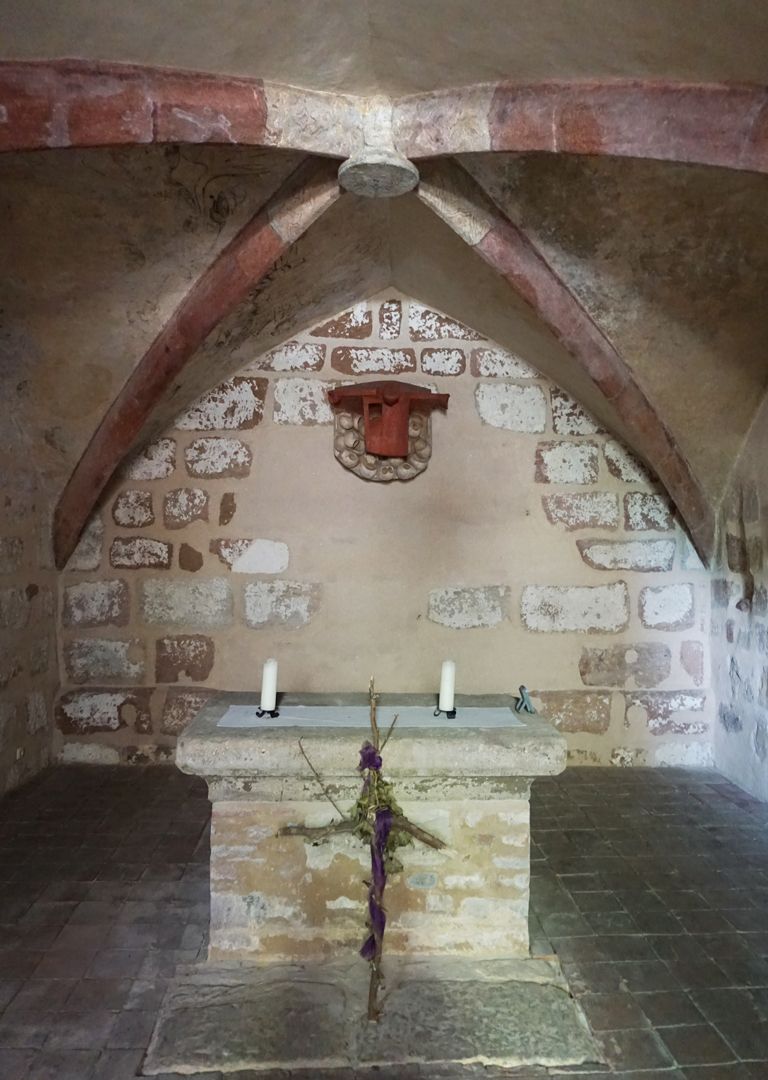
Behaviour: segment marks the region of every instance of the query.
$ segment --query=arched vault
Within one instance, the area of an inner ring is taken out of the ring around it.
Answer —
[[[97,499],[122,459],[203,391],[257,354],[310,323],[389,285],[449,312],[520,353],[573,394],[647,462],[666,486],[704,559],[712,554],[715,515],[728,475],[763,394],[768,326],[763,300],[768,273],[768,227],[764,213],[768,165],[768,97],[762,86],[617,78],[490,82],[462,88],[439,87],[409,95],[353,95],[251,78],[82,61],[0,62],[0,186],[6,202],[0,381],[17,414],[42,440],[41,469],[55,507],[55,562],[64,566]],[[416,192],[388,202],[342,194],[335,179],[338,160],[382,140],[418,163],[422,181]]]
[[[395,147],[408,158],[489,151],[562,153],[618,156],[710,165],[761,172],[768,171],[768,87],[763,84],[740,84],[649,78],[581,78],[520,82],[505,80],[437,90],[409,96],[363,96],[324,92],[264,79],[83,60],[0,61],[0,151],[164,143],[205,143],[290,149],[345,158],[369,138],[372,114],[385,112]]]

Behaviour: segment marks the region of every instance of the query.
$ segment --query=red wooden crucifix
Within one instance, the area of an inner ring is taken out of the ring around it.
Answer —
[[[446,409],[450,395],[434,393],[426,387],[395,380],[380,380],[335,388],[327,393],[332,406],[344,406],[348,408],[361,408],[363,413],[366,452],[382,457],[407,457],[409,450],[409,417],[412,410],[429,411],[435,408]]]

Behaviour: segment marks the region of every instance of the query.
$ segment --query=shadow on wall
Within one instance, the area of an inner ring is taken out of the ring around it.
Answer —
[[[0,418],[0,514],[2,521],[0,540],[0,795],[17,786],[48,763],[51,745],[53,703],[57,682],[55,597],[56,576],[46,555],[49,533],[45,498],[40,489],[33,456],[25,446],[9,409]]]
[[[712,679],[718,705],[714,739],[715,763],[723,773],[751,793],[768,801],[768,586],[764,555],[766,539],[766,508],[768,504],[764,464],[768,450],[768,413],[763,405],[754,424],[736,467],[721,513],[719,536],[718,568],[711,582]]]

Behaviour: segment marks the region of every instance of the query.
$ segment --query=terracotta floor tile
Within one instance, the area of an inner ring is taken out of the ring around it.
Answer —
[[[677,769],[632,771],[572,768],[560,777],[535,782],[532,797],[532,923],[544,946],[552,934],[573,993],[582,1001],[613,1065],[559,1072],[561,1080],[577,1075],[583,1080],[768,1080],[768,1060],[763,1058],[768,1020],[768,810],[720,777]],[[208,918],[208,810],[204,784],[169,767],[135,768],[70,767],[50,770],[4,801],[0,822],[0,1070],[1,1080],[123,1080],[135,1075],[167,982],[179,963],[193,963],[204,943]],[[377,1080],[424,1080],[430,1074],[415,1066],[410,1072],[379,1070]],[[525,1069],[509,1080],[546,1080],[546,1069]],[[344,1070],[327,1080],[351,1080],[351,1070]],[[479,1071],[485,1080],[495,1080],[498,1070]]]
[[[711,1065],[725,1063],[735,1060],[736,1056],[732,1049],[713,1026],[705,1024],[699,1024],[659,1029],[658,1034],[677,1063],[681,1065]]]
[[[608,1062],[617,1072],[639,1070],[656,1069],[674,1065],[674,1061],[669,1053],[654,1031],[650,1030],[605,1031],[598,1039]]]
[[[639,1004],[631,994],[624,992],[606,994],[585,994],[579,998],[579,1002],[585,1013],[593,1031],[621,1030],[648,1027],[649,1023],[646,1015]]]
[[[697,1007],[696,1000],[683,991],[652,991],[635,993],[635,999],[647,1018],[650,1024],[655,1027],[663,1027],[681,1024],[701,1023],[702,1013]]]

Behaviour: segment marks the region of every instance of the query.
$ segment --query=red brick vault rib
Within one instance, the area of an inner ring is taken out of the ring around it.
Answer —
[[[714,513],[699,482],[663,420],[639,386],[624,359],[548,263],[527,234],[510,222],[472,177],[454,161],[442,160],[422,164],[418,197],[479,254],[525,300],[564,347],[603,398],[626,431],[631,446],[652,467],[674,501],[701,556],[708,562],[714,548]]]
[[[408,157],[490,151],[540,151],[623,156],[704,164],[768,172],[768,90],[765,86],[664,81],[603,79],[521,84],[503,82],[454,88],[395,100],[393,119],[397,148]],[[203,142],[282,147],[345,157],[362,141],[364,100],[222,75],[82,60],[0,61],[0,151],[160,142],[199,143]]]
[[[94,61],[64,59],[51,61],[0,61],[0,151],[161,143],[212,143],[255,146],[274,146],[346,157],[359,141],[359,114],[346,97],[264,82],[258,79]]]
[[[395,105],[394,126],[397,149],[409,157],[492,151],[513,152],[547,152],[646,158],[768,172],[768,86],[640,80],[626,81],[605,79],[600,81],[572,80],[534,84],[497,83],[452,89],[402,99]]]
[[[202,74],[84,61],[62,60],[49,62],[0,62],[0,106],[3,118],[0,128],[0,150],[14,150],[171,142],[216,142],[264,145],[267,107],[261,80],[226,78]]]
[[[118,465],[136,443],[157,404],[179,376],[190,358],[225,316],[231,313],[306,229],[339,197],[335,162],[311,158],[298,167],[278,191],[228,245],[197,280],[144,355],[104,417],[71,476],[59,500],[54,517],[53,543],[56,566],[63,569],[97,500]]]

